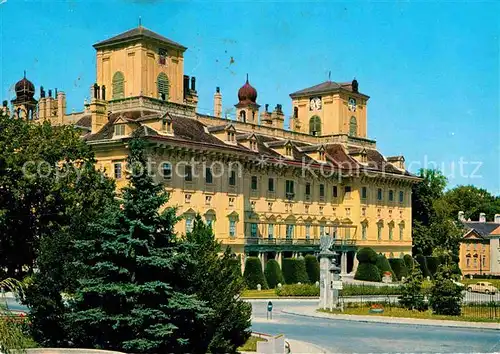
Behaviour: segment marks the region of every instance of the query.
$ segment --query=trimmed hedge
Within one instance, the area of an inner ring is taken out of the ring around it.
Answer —
[[[388,259],[390,265],[397,279],[397,280],[401,280],[403,276],[405,279],[408,275],[408,269],[403,259],[399,258],[392,258]]]
[[[241,270],[241,257],[239,256],[232,258],[229,262],[230,267],[234,267],[235,271],[241,276],[242,275]]]
[[[431,277],[432,279],[432,275],[429,270],[427,266],[426,257],[422,255],[417,255],[415,258],[415,259],[418,263],[421,271],[424,278],[425,280],[427,277]]]
[[[243,276],[247,289],[257,289],[257,285],[260,284],[262,289],[266,289],[268,288],[266,280],[262,271],[262,265],[260,259],[257,257],[248,257],[246,260],[245,268]]]
[[[373,249],[367,247],[363,248],[362,248],[358,251],[356,256],[360,264],[361,263],[370,263],[375,264],[377,261],[378,255]]]
[[[284,284],[284,280],[281,269],[278,262],[274,259],[270,259],[266,264],[265,270],[264,273],[268,286],[268,287],[272,289],[276,287],[278,283]]]
[[[276,289],[277,296],[286,296],[307,297],[318,297],[320,294],[320,288],[312,284],[290,284],[288,285],[284,285],[280,288]]]
[[[405,254],[403,258],[403,260],[405,264],[408,271],[413,268],[414,261],[412,256],[408,254]]]
[[[377,260],[376,265],[380,272],[382,278],[385,272],[390,272],[391,274],[392,279],[395,280],[397,279],[396,276],[393,271],[389,262],[385,256],[385,255],[382,254],[378,256]]]
[[[284,279],[286,284],[295,284],[299,282],[303,283],[308,283],[309,279],[307,273],[304,259],[300,258],[301,259],[293,258],[284,258],[282,261],[282,271]]]
[[[381,277],[380,272],[378,268],[375,264],[369,263],[359,263],[357,270],[353,279],[360,280],[377,282],[381,282]]]
[[[320,269],[319,262],[316,256],[312,255],[306,255],[304,258],[306,269],[306,270],[308,277],[310,283],[314,283],[319,280],[320,276]]]
[[[435,275],[437,271],[439,266],[441,263],[438,257],[427,256],[426,259],[426,261],[427,267],[432,277],[433,276]]]

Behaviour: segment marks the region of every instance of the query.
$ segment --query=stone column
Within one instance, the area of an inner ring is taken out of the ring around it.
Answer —
[[[356,256],[357,254],[358,253],[354,253],[353,266],[352,273],[354,274],[356,273],[359,262]]]
[[[343,275],[347,274],[347,252],[343,252],[345,251],[341,252],[341,275]]]
[[[282,265],[282,252],[277,252],[276,255],[276,259],[281,269]]]
[[[265,256],[263,252],[260,252],[259,254],[259,258],[261,262],[262,269],[264,272],[265,266]]]

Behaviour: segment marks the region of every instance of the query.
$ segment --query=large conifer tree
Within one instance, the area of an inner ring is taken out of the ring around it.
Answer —
[[[78,267],[82,276],[72,307],[72,313],[68,315],[68,322],[72,328],[74,345],[78,346],[120,350],[128,352],[147,353],[190,352],[192,344],[190,340],[193,336],[192,330],[193,324],[204,320],[211,312],[201,300],[185,291],[188,285],[185,270],[191,268],[193,264],[186,246],[176,239],[173,228],[176,221],[175,210],[171,208],[161,210],[168,198],[161,185],[156,185],[146,169],[145,152],[145,142],[138,137],[129,142],[130,153],[128,158],[129,186],[123,189],[123,202],[122,206],[111,205],[100,220],[93,225],[87,238],[76,242],[81,256]]]

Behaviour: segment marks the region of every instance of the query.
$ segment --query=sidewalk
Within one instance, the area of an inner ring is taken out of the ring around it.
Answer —
[[[410,318],[404,318],[380,316],[368,316],[333,314],[318,312],[314,309],[310,308],[291,307],[281,311],[286,314],[334,320],[343,320],[374,323],[379,323],[411,325],[436,326],[444,327],[467,328],[485,329],[496,330],[500,330],[500,323],[482,322],[450,321],[452,320],[434,320]]]
[[[319,354],[328,353],[326,350],[320,347],[308,342],[306,342],[290,339],[287,338],[286,341],[290,344],[291,354],[305,353],[310,354]]]

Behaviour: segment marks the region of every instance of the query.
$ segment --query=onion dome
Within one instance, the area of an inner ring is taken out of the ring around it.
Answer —
[[[35,87],[33,83],[27,79],[26,80],[26,75],[25,73],[23,78],[15,84],[15,88],[16,96],[18,97],[22,97],[33,98],[33,97],[35,93]]]
[[[256,103],[257,95],[257,90],[249,84],[248,78],[247,74],[247,79],[245,84],[239,89],[238,94],[238,98],[241,104],[242,103]]]

